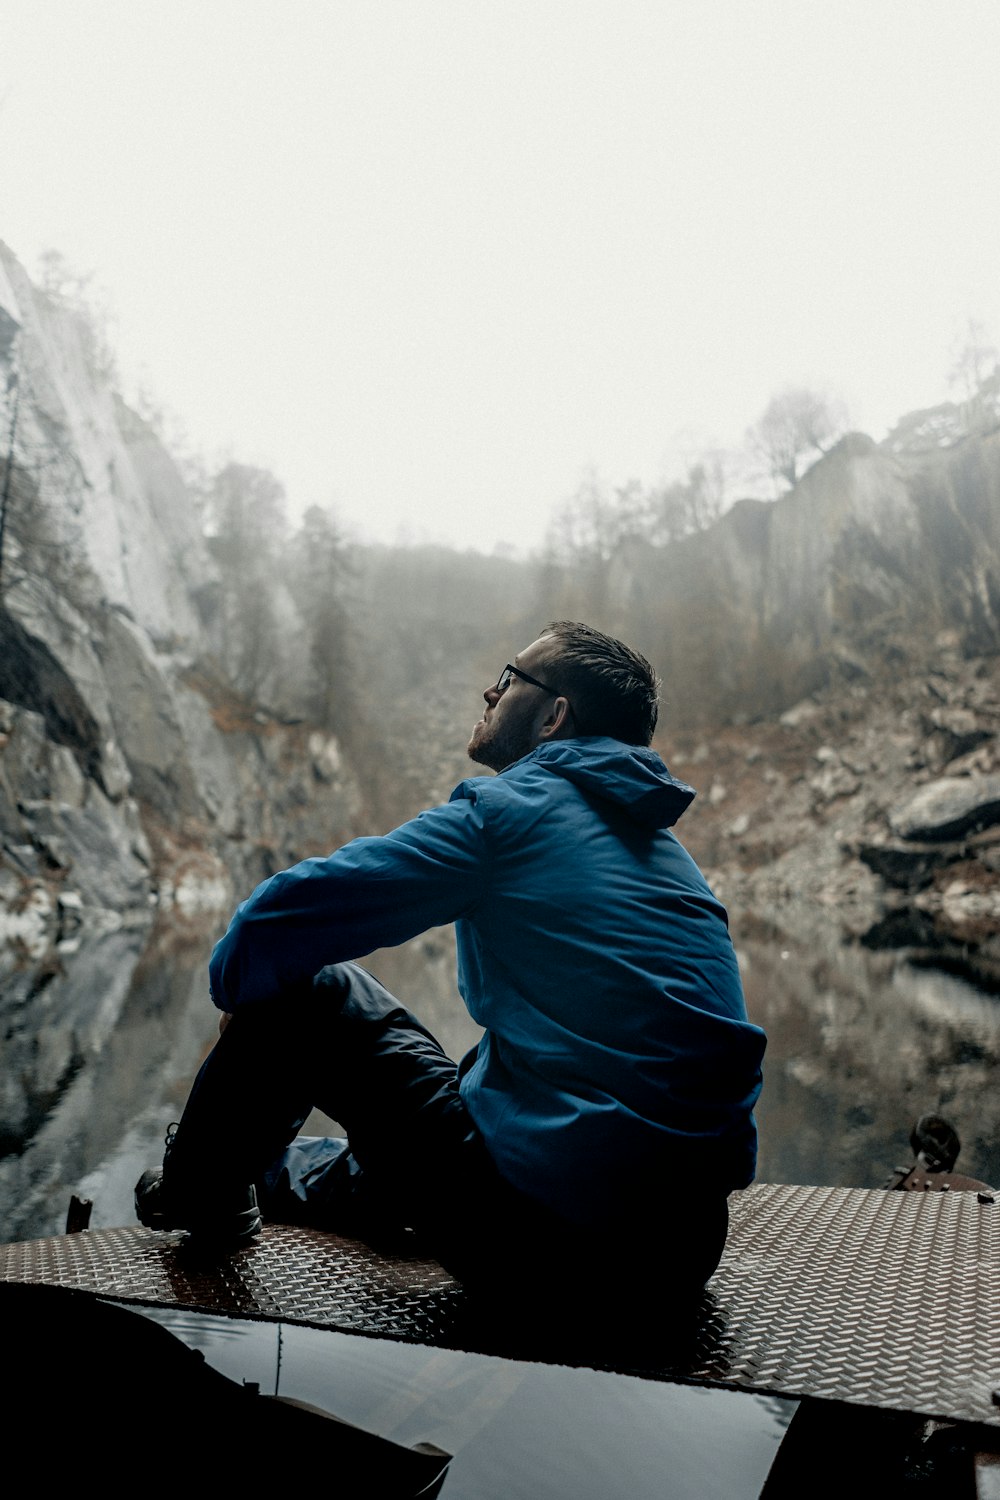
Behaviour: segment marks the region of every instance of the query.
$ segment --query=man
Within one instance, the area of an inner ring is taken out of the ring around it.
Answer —
[[[670,828],[695,795],[649,748],[657,716],[657,679],[643,656],[586,625],[557,621],[503,670],[468,741],[469,757],[499,774],[463,781],[448,801],[383,837],[356,839],[327,858],[308,860],[265,881],[237,911],[209,966],[213,1001],[224,1013],[223,1034],[198,1078],[160,1173],[145,1173],[137,1188],[138,1217],[153,1227],[182,1227],[218,1243],[252,1237],[266,1216],[315,1223],[374,1238],[407,1227],[469,1285],[517,1297],[529,1285],[569,1307],[602,1286],[646,1285],[666,1274],[679,1290],[701,1286],[719,1262],[727,1226],[726,1195],[753,1177],[763,1032],[749,1024],[724,911]],[[352,960],[451,921],[456,924],[460,991],[485,1036],[458,1068],[410,1013]],[[342,1123],[348,1140],[291,1140],[314,1104]]]

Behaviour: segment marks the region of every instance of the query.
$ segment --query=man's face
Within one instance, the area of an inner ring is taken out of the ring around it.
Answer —
[[[539,732],[556,695],[513,675],[510,684],[501,694],[493,686],[484,692],[486,707],[483,717],[474,726],[466,752],[472,760],[495,771],[501,771],[532,751],[539,742]],[[513,665],[547,683],[546,666],[552,667],[553,641],[542,636],[513,659]]]

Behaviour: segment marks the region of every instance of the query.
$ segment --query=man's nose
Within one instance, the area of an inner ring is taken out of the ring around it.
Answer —
[[[493,707],[499,700],[501,694],[494,685],[486,689],[483,694],[484,700],[488,706]]]

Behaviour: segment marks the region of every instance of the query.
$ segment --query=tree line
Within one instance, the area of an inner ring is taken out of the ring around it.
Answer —
[[[810,463],[828,451],[847,430],[847,411],[830,392],[791,385],[772,397],[738,450],[714,448],[696,455],[682,477],[647,486],[634,479],[612,486],[591,473],[554,514],[544,549],[526,565],[441,550],[360,547],[345,533],[333,511],[313,506],[294,527],[282,483],[266,469],[230,461],[213,470],[190,454],[180,460],[187,486],[198,508],[215,575],[197,600],[205,625],[205,648],[247,703],[286,717],[300,717],[335,734],[373,782],[401,764],[399,747],[407,733],[439,741],[458,705],[470,702],[499,642],[523,643],[522,634],[556,615],[584,616],[611,629],[625,626],[619,564],[635,548],[654,554],[708,531],[734,501],[749,471],[768,478],[777,494],[794,488]],[[8,457],[0,538],[7,537],[7,585],[52,565],[45,560],[57,550],[31,474],[58,467],[60,486],[74,484],[73,455],[44,437],[38,451],[12,470]],[[980,326],[973,324],[952,374],[960,395],[955,420],[970,430],[1000,420],[1000,354]],[[45,267],[43,293],[78,319],[96,325],[88,342],[95,380],[110,381],[114,363],[86,284],[70,275],[60,257],[50,257]],[[657,601],[632,599],[628,619],[657,618]],[[164,417],[146,400],[141,413],[163,437]],[[709,643],[719,622],[706,619],[700,637]],[[652,578],[657,568],[645,565],[628,576]],[[19,393],[16,382],[8,387],[8,413]]]

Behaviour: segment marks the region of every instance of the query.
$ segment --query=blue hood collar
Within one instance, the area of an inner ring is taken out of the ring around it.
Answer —
[[[589,795],[609,801],[639,824],[653,828],[670,827],[677,821],[696,795],[691,786],[671,776],[660,756],[649,748],[628,745],[608,737],[595,736],[555,741],[544,744],[507,770],[512,771],[535,762],[572,782]]]

